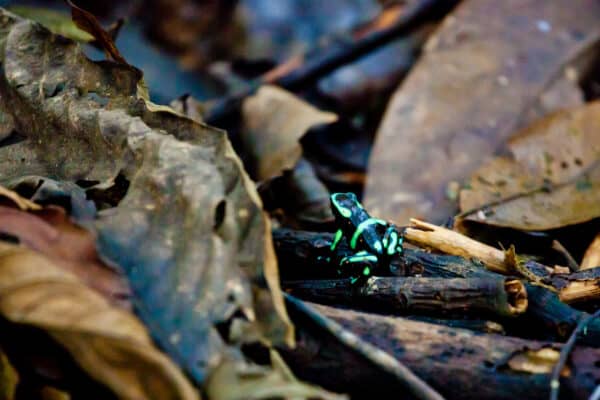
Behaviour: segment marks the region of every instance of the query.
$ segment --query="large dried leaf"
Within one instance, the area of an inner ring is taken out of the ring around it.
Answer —
[[[285,170],[291,170],[297,163],[302,153],[299,141],[309,128],[315,125],[335,122],[337,118],[336,114],[321,111],[286,91],[275,86],[266,85],[261,87],[255,95],[251,96],[245,100],[242,108],[244,125],[244,131],[242,138],[251,156],[251,160],[255,167],[257,180],[265,180],[281,174]]]
[[[600,119],[600,102],[593,102],[581,108],[556,113],[535,123],[515,136],[507,145],[508,155],[498,157],[488,162],[475,172],[468,188],[460,192],[460,205],[465,218],[494,225],[506,226],[527,230],[545,230],[587,221],[600,215]]]
[[[391,100],[382,122],[371,156],[364,205],[378,216],[404,224],[413,216],[440,223],[456,211],[454,183],[466,178],[507,139],[537,105],[544,90],[567,69],[572,68],[567,64],[584,59],[583,54],[599,37],[600,3],[583,0],[540,1],[536,0],[473,0],[463,2],[426,44],[425,53]]]
[[[28,140],[0,149],[0,181],[30,174],[72,181],[80,180],[99,181],[106,187],[121,173],[131,184],[118,207],[103,211],[96,223],[100,255],[123,268],[135,293],[137,310],[160,345],[200,383],[224,359],[242,360],[239,343],[229,344],[217,328],[234,316],[244,315],[264,340],[278,342],[292,339],[293,331],[288,321],[279,287],[276,261],[273,252],[269,227],[253,184],[247,176],[224,133],[170,112],[149,110],[144,93],[138,91],[141,75],[134,67],[108,62],[93,62],[86,58],[76,43],[56,37],[42,27],[3,11],[0,17],[0,56],[4,63],[4,74],[0,82],[2,109],[12,112],[18,129]]]
[[[30,325],[42,329],[68,350],[78,364],[94,378],[111,388],[121,399],[198,399],[198,394],[171,360],[155,348],[143,324],[130,313],[111,306],[99,295],[82,284],[77,277],[67,272],[48,259],[27,249],[0,242],[0,314],[11,322]]]

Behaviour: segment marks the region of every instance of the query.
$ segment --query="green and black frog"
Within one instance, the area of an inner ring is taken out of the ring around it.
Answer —
[[[338,228],[330,248],[334,252],[342,239],[346,239],[351,250],[356,253],[340,258],[338,265],[338,273],[349,277],[353,284],[372,275],[377,269],[388,266],[392,256],[403,251],[403,236],[396,226],[380,219],[371,217],[364,209],[354,193],[333,193],[330,197],[332,211],[335,217],[335,222]]]

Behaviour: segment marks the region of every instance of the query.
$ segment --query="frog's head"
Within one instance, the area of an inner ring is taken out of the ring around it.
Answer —
[[[334,193],[330,196],[331,208],[335,218],[338,222],[346,220],[346,222],[350,218],[358,206],[360,209],[360,204],[355,194],[353,193],[350,192],[346,193]]]

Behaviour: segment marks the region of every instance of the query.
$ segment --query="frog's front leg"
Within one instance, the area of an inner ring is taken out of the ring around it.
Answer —
[[[404,238],[402,233],[399,233],[395,226],[391,225],[386,229],[382,241],[385,251],[386,255],[390,257],[397,253],[402,253],[403,249],[403,242]]]
[[[335,250],[339,244],[343,236],[343,232],[342,229],[338,229],[335,234],[333,242],[331,244],[330,249],[331,251],[335,251]]]
[[[377,266],[379,261],[377,256],[364,250],[349,256],[344,257],[340,260],[338,273],[349,276],[352,284],[356,283],[361,278],[365,278],[369,277]]]

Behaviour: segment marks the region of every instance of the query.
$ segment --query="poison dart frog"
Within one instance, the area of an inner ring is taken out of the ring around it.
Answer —
[[[380,219],[371,217],[364,209],[354,193],[335,193],[330,196],[331,208],[335,218],[335,222],[338,228],[335,234],[334,239],[330,247],[331,251],[335,250],[344,236],[351,250],[357,253],[341,258],[338,265],[338,273],[350,277],[352,284],[371,275],[375,269],[389,264],[390,258],[394,255],[403,251],[403,236],[394,225]]]

